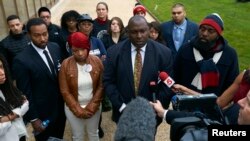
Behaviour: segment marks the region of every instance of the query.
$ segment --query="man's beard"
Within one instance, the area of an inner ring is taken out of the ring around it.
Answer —
[[[213,47],[214,47],[215,44],[217,40],[216,39],[212,41],[208,41],[205,39],[203,39],[198,37],[195,39],[194,46],[195,46],[197,50],[204,52],[211,52]]]

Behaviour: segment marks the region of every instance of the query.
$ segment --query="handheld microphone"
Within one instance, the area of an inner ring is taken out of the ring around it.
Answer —
[[[156,103],[156,92],[157,86],[155,81],[150,81],[150,88],[152,92],[153,98],[153,102]]]
[[[175,83],[175,81],[165,72],[160,72],[159,77],[164,84],[166,84],[170,89]]]

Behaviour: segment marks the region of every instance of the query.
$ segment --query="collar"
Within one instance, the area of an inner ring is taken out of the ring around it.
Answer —
[[[45,49],[40,49],[42,48],[40,48],[33,44],[35,43],[31,42],[31,44],[36,51],[40,53],[44,53],[42,52],[45,50],[48,52],[50,51],[48,49],[46,45]]]
[[[184,29],[187,23],[187,21],[188,20],[184,19],[183,23],[179,25],[178,25],[174,23],[174,29],[177,29],[178,28],[182,30]]]
[[[99,24],[103,25],[106,24],[107,20],[108,22],[107,17],[105,20],[99,19],[101,18],[96,18],[96,20]]]
[[[136,47],[131,43],[131,49],[132,53],[134,51],[136,51]],[[145,44],[141,49],[141,51],[145,52],[147,44]]]

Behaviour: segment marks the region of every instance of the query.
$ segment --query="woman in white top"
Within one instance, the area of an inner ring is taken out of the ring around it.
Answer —
[[[13,84],[13,82],[10,77],[10,71],[9,71],[7,63],[5,59],[1,54],[0,56],[0,141],[25,141],[25,136],[27,136],[27,131],[23,121],[22,117],[28,110],[28,102],[24,96],[22,94]]]
[[[96,56],[89,54],[90,49],[90,45],[89,38],[84,34],[80,32],[75,32],[69,36],[68,41],[70,47],[73,55],[63,61],[59,74],[59,78],[60,90],[66,104],[65,107],[65,113],[68,120],[71,126],[72,132],[72,137],[73,141],[84,141],[84,134],[86,130],[89,140],[90,141],[99,141],[98,132],[98,125],[101,112],[101,102],[103,98],[103,90],[102,81],[103,65],[101,60]]]

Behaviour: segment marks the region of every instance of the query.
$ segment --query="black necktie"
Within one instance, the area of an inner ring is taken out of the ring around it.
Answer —
[[[56,77],[56,73],[54,65],[52,62],[52,61],[49,56],[47,51],[45,49],[43,52],[45,55],[50,68],[51,72],[54,77]]]

